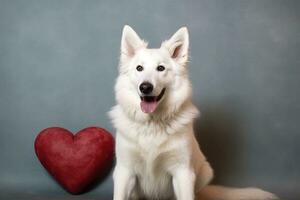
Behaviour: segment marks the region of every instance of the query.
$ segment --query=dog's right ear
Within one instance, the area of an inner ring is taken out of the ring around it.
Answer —
[[[123,29],[122,35],[121,46],[121,62],[123,62],[131,58],[135,55],[136,51],[142,48],[143,48],[147,47],[147,43],[141,39],[140,38],[138,35],[130,26],[126,25],[125,25]]]
[[[189,40],[189,35],[188,30],[186,27],[182,27],[168,40],[163,42],[162,45],[162,47],[166,48],[169,52],[172,58],[178,63],[182,65],[185,65],[188,60],[188,56]]]

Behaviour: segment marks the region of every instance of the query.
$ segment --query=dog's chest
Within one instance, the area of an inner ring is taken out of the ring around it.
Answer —
[[[134,169],[137,176],[138,183],[140,188],[147,197],[158,198],[158,197],[163,199],[168,198],[173,195],[172,182],[172,178],[170,174],[170,170],[176,163],[179,159],[176,148],[169,144],[167,140],[162,140],[159,144],[157,138],[149,138],[139,141],[137,147],[132,153]],[[152,195],[154,194],[157,195],[156,197]]]

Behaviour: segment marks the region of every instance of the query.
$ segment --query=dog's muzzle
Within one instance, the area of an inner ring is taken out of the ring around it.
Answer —
[[[148,95],[144,96],[140,96],[141,100],[141,101],[140,105],[143,112],[146,113],[153,113],[156,109],[160,100],[161,100],[164,94],[166,89],[164,87],[158,96],[150,96]],[[153,90],[153,85],[152,88],[151,90]]]

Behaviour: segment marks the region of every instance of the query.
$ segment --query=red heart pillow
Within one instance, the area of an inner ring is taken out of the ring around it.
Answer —
[[[51,127],[40,132],[35,141],[35,151],[37,156],[42,164],[55,179],[68,191],[74,194],[78,194],[82,192],[93,182],[103,174],[112,164],[114,153],[114,138],[109,132],[101,128],[93,127],[85,128],[74,135],[69,131],[63,128],[55,127]]]

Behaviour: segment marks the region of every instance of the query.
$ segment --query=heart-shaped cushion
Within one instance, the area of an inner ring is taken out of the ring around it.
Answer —
[[[42,164],[55,179],[68,191],[73,194],[78,194],[82,192],[92,183],[106,172],[112,165],[114,154],[114,138],[109,132],[104,129],[96,127],[89,127],[82,130],[74,135],[69,131],[63,128],[57,127],[50,127],[40,132],[36,138],[35,143],[35,151],[37,156]]]

